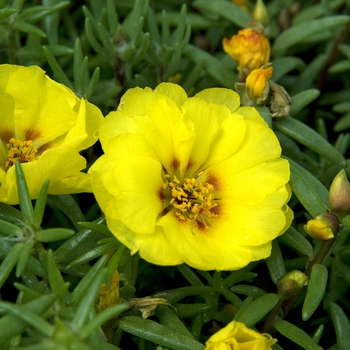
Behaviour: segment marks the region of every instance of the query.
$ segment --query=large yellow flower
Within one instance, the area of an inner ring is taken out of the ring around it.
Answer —
[[[264,335],[246,327],[243,323],[234,321],[232,321],[225,327],[220,330],[210,337],[206,344],[205,350],[268,350],[273,349],[270,347],[278,341],[272,338],[268,335]]]
[[[63,85],[55,82],[45,75],[44,71],[37,66],[25,67],[5,64],[0,66],[0,102],[1,106],[0,141],[0,201],[12,204],[18,204],[18,198],[14,162],[20,160],[27,181],[31,198],[36,198],[45,180],[50,179],[49,194],[64,194],[91,191],[91,185],[89,177],[80,171],[86,167],[86,160],[78,153],[95,143],[98,137],[97,132],[103,120],[100,110],[83,99],[78,98],[73,92]]]
[[[281,150],[277,138],[255,109],[251,107],[240,107],[239,96],[231,90],[220,88],[206,89],[190,99],[180,86],[169,83],[162,83],[155,90],[136,88],[130,90],[122,97],[118,110],[107,116],[100,130],[100,137],[105,154],[91,167],[93,193],[106,216],[108,226],[115,236],[134,253],[138,251],[145,260],[160,265],[174,265],[184,263],[199,269],[238,269],[252,261],[268,257],[271,249],[271,241],[290,225],[292,214],[286,203],[291,195],[287,183],[290,175],[288,162],[280,157]]]

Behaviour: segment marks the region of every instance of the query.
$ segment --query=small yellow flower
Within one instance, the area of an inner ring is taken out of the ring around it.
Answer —
[[[269,257],[271,250],[271,241],[282,233],[290,224],[293,214],[286,204],[290,197],[289,178],[289,163],[281,157],[281,150],[277,137],[253,107],[241,107],[238,94],[228,89],[219,88],[207,89],[190,98],[180,86],[170,83],[162,83],[155,90],[136,88],[128,90],[122,98],[117,111],[109,113],[100,129],[100,139],[105,154],[98,159],[90,169],[94,194],[106,217],[108,227],[115,236],[134,253],[139,252],[142,258],[152,263],[162,265],[175,265],[183,263],[202,270],[229,270],[238,269],[253,261]]]
[[[263,1],[264,0],[257,0],[254,8],[252,14],[253,19],[260,22],[265,26],[267,26],[269,23],[269,15],[266,7]]]
[[[258,105],[263,104],[266,99],[268,95],[269,89],[269,85],[268,83],[271,77],[273,72],[273,68],[271,64],[267,64],[262,67],[254,70],[247,76],[246,81],[246,86],[247,92],[250,98]]]
[[[332,182],[329,191],[329,202],[331,211],[336,214],[340,217],[344,217],[350,214],[350,185],[348,180],[344,169],[341,169]]]
[[[232,36],[231,39],[223,38],[223,50],[227,53],[238,63],[238,69],[243,75],[243,80],[252,71],[259,68],[270,61],[270,45],[268,39],[260,32],[251,28],[246,28],[239,31],[238,34]]]
[[[50,179],[49,194],[66,194],[91,191],[90,177],[80,171],[86,167],[86,160],[78,153],[97,142],[97,131],[104,118],[99,109],[86,101],[77,97],[73,92],[63,85],[55,82],[45,75],[44,71],[36,66],[26,67],[5,64],[0,66],[0,97],[1,109],[0,136],[0,202],[12,204],[18,204],[18,197],[14,163],[18,160],[21,164],[27,181],[31,198],[36,199],[45,180]]]
[[[266,334],[261,334],[253,330],[246,327],[243,323],[235,321],[231,321],[228,325],[217,332],[209,338],[205,345],[205,350],[232,350],[230,349],[239,350],[271,350],[272,345],[276,344],[278,339],[273,339],[270,335]]]
[[[114,271],[114,272],[109,286],[107,287],[106,283],[103,283],[100,289],[99,294],[97,301],[97,308],[100,312],[114,305],[118,304],[120,300],[119,293],[119,274],[117,270]]]
[[[294,296],[299,293],[304,286],[308,284],[308,277],[302,272],[298,270],[292,270],[287,273],[280,278],[277,282],[278,295],[284,299],[288,299]]]
[[[327,212],[318,216],[313,219],[308,221],[306,225],[304,225],[304,230],[312,237],[321,241],[326,241],[333,238],[338,233],[340,228],[339,223],[339,219],[335,214]]]

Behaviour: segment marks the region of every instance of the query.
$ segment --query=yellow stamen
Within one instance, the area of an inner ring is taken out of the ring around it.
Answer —
[[[176,217],[181,221],[191,222],[196,226],[198,226],[197,221],[198,219],[207,228],[206,219],[218,216],[210,210],[218,205],[214,201],[215,199],[212,193],[214,189],[214,185],[197,179],[203,173],[199,173],[195,178],[185,178],[182,183],[181,183],[174,174],[172,181],[170,181],[170,176],[165,174],[166,180],[163,185],[163,188],[168,190],[171,194],[170,204],[174,207]]]
[[[33,142],[31,140],[27,141],[20,141],[12,137],[7,145],[8,153],[7,158],[6,167],[11,167],[18,159],[20,163],[22,163],[31,162],[37,159],[37,149],[33,146]]]

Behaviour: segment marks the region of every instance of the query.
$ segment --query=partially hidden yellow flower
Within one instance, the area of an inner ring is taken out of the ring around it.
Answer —
[[[253,101],[259,105],[265,102],[268,95],[269,89],[269,85],[268,83],[273,73],[273,68],[271,64],[267,64],[259,68],[254,70],[247,76],[246,81],[246,87],[248,95]]]
[[[217,332],[211,336],[205,345],[205,350],[270,350],[273,344],[277,343],[277,339],[273,339],[270,335],[266,334],[261,334],[253,330],[246,327],[243,323],[235,321],[231,321],[228,325]]]
[[[0,202],[12,204],[18,204],[18,198],[14,162],[20,161],[27,181],[31,198],[36,199],[45,180],[50,180],[48,194],[66,194],[91,191],[91,184],[88,175],[81,172],[86,166],[86,160],[78,153],[97,142],[97,131],[103,120],[100,110],[85,100],[77,97],[73,92],[63,85],[55,82],[48,77],[42,69],[36,66],[26,67],[5,64],[0,66],[0,101],[2,110],[1,114],[0,133]]]
[[[290,175],[289,162],[280,158],[281,150],[278,139],[254,107],[241,107],[238,94],[228,89],[218,88],[207,89],[190,98],[180,86],[170,83],[162,83],[155,90],[136,88],[128,90],[122,98],[117,111],[109,113],[100,129],[100,139],[105,154],[98,159],[90,169],[94,194],[106,217],[108,227],[118,239],[130,249],[132,254],[139,252],[142,258],[152,263],[162,265],[175,265],[184,263],[202,270],[228,270],[241,268],[250,262],[268,257],[271,250],[271,241],[285,231],[292,219],[292,213],[286,204],[290,196],[290,189],[287,184]]]
[[[339,233],[340,227],[338,218],[335,214],[328,212],[320,215],[308,221],[306,225],[304,225],[304,230],[313,238],[317,239],[321,241],[326,241],[335,237],[336,234]]]
[[[232,36],[231,39],[223,38],[223,49],[228,54],[238,63],[238,69],[243,76],[243,80],[250,72],[261,67],[263,65],[269,62],[270,56],[270,45],[268,40],[262,32],[250,28],[246,28],[239,31],[238,34]]]

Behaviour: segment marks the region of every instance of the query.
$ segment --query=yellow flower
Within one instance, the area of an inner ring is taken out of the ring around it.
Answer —
[[[223,38],[223,50],[238,62],[238,70],[245,76],[255,69],[257,69],[268,62],[270,58],[270,45],[268,39],[260,32],[251,28],[246,28],[239,31],[237,35],[233,35],[231,39]]]
[[[162,83],[154,90],[137,88],[131,89],[122,97],[118,110],[107,116],[100,130],[100,138],[105,154],[97,160],[91,168],[93,193],[106,216],[108,226],[115,236],[134,253],[139,251],[142,258],[152,263],[162,265],[176,265],[184,262],[193,267],[204,270],[227,270],[240,268],[250,262],[268,257],[271,249],[271,241],[283,232],[290,224],[292,213],[286,204],[290,196],[288,182],[290,174],[288,161],[280,158],[281,149],[276,136],[253,107],[240,107],[239,95],[231,90],[220,88],[207,89],[190,98],[180,86],[170,83]]]
[[[270,335],[266,334],[261,334],[251,329],[247,328],[244,324],[240,322],[232,321],[228,325],[217,332],[209,338],[205,345],[205,350],[270,350],[272,345],[276,343],[278,339],[273,339]]]
[[[20,160],[27,181],[31,198],[36,198],[45,180],[50,179],[49,194],[64,194],[91,191],[91,185],[88,175],[79,172],[86,167],[86,160],[78,153],[95,143],[97,139],[97,131],[104,118],[98,108],[92,105],[85,100],[77,98],[74,93],[64,86],[51,80],[42,69],[36,66],[26,67],[5,64],[0,66],[0,101],[1,105],[0,142],[0,201],[12,204],[18,204],[18,198],[14,162]]]
[[[304,230],[313,238],[317,239],[321,241],[326,241],[332,239],[340,230],[339,219],[334,213],[326,212],[308,221],[306,225],[304,225]]]
[[[254,102],[258,104],[262,103],[266,100],[269,90],[268,82],[271,77],[273,72],[273,68],[271,64],[267,64],[262,67],[254,70],[247,76],[246,81],[246,86],[247,92],[249,96]]]

